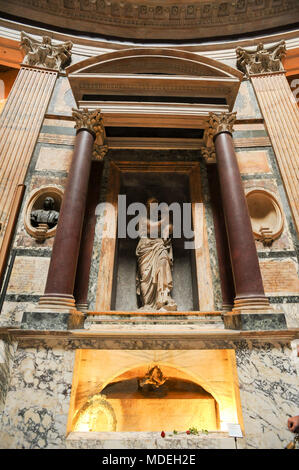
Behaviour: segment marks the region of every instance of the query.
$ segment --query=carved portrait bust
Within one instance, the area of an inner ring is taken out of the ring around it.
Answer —
[[[58,211],[54,210],[54,204],[55,202],[53,198],[48,195],[44,200],[43,204],[43,208],[32,211],[30,217],[30,221],[33,227],[37,227],[41,224],[46,224],[49,228],[53,228],[57,224],[59,215]]]
[[[24,218],[24,227],[28,234],[34,238],[39,242],[43,242],[44,240],[52,237],[55,235],[58,221],[60,208],[62,203],[63,189],[55,185],[51,186],[46,185],[34,190],[30,193],[25,205]]]

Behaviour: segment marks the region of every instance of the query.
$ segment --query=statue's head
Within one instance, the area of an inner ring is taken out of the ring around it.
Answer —
[[[153,197],[151,197],[147,199],[146,206],[149,207],[150,207],[151,204],[157,204],[159,203],[157,198]]]
[[[54,208],[54,202],[55,202],[53,198],[49,196],[47,196],[44,201],[43,206],[45,210],[50,210]]]
[[[151,197],[147,199],[146,204],[146,208],[149,215],[150,212],[151,204],[157,204],[159,203],[157,198],[153,197]]]

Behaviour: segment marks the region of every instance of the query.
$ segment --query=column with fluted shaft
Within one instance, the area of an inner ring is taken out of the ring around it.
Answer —
[[[282,61],[286,53],[286,46],[284,41],[280,41],[279,43],[267,48],[261,43],[252,49],[245,49],[238,47],[236,51],[237,57],[237,66],[252,83],[265,123],[275,154],[296,228],[299,235],[299,198],[298,194],[299,178],[299,107],[288,83]]]
[[[60,212],[52,253],[44,295],[40,298],[39,308],[57,312],[75,312],[75,300],[73,295],[76,273],[86,202],[92,157],[94,145],[102,145],[104,138],[104,128],[100,111],[90,112],[86,109],[82,111],[74,110],[73,115],[76,121],[75,127],[77,131],[73,156],[69,174]]]
[[[5,235],[16,189],[18,185],[23,184],[51,96],[58,76],[71,61],[71,51],[72,45],[70,41],[54,45],[50,37],[44,36],[38,41],[22,31],[20,46],[25,55],[17,76],[0,117],[0,222],[1,226],[0,239],[0,252],[5,248],[2,243]]]
[[[237,161],[232,137],[233,127],[236,117],[236,113],[225,113],[217,114],[211,113],[209,121],[209,134],[213,139],[215,148],[219,177],[222,202],[227,234],[235,289],[235,295],[233,311],[235,315],[239,315],[238,319],[239,325],[243,329],[266,329],[286,326],[283,321],[277,322],[278,317],[271,314],[276,315],[271,308],[268,299],[265,295],[261,273],[248,208]],[[254,315],[266,314],[263,317]]]

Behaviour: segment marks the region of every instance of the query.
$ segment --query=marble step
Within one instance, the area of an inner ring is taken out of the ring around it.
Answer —
[[[110,315],[104,314],[92,315],[88,315],[85,321],[84,328],[87,329],[94,329],[101,326],[107,325],[120,327],[125,325],[145,327],[154,326],[179,326],[183,327],[195,325],[202,328],[220,328],[224,328],[223,322],[221,314],[217,315],[191,315],[181,314],[176,314],[167,315],[159,314],[148,314],[144,315],[132,314],[116,314]]]

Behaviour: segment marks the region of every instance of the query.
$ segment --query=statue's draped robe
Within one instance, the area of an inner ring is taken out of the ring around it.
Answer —
[[[140,239],[136,249],[137,261],[137,294],[141,296],[143,306],[149,307],[153,309],[158,309],[162,307],[161,302],[162,299],[167,297],[173,287],[173,283],[171,270],[172,262],[172,247],[170,239],[155,238],[153,239],[142,236]]]

